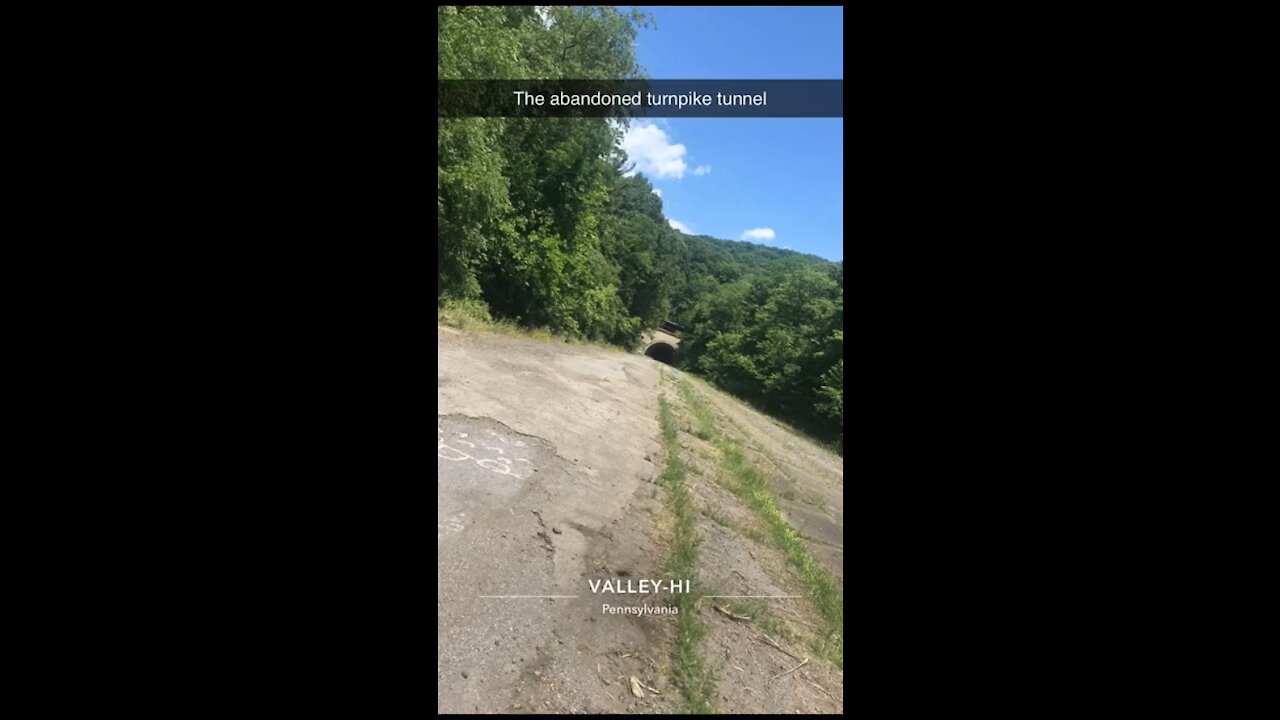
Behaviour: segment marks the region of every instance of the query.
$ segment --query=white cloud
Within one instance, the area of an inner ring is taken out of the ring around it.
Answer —
[[[671,227],[685,234],[693,234],[692,228],[677,220],[667,219]]]
[[[638,171],[654,178],[673,177],[681,180],[687,169],[687,165],[683,158],[688,151],[683,144],[673,144],[665,131],[652,123],[644,122],[637,122],[628,129],[622,139],[621,146],[628,156],[629,161],[634,164],[634,170],[631,174]]]
[[[550,29],[554,24],[554,19],[551,18],[549,12],[549,6],[535,6],[535,12],[546,28]]]
[[[758,240],[767,242],[775,239],[776,235],[775,231],[770,228],[756,228],[745,231],[742,235],[742,240]]]
[[[660,198],[662,197],[662,191],[659,189],[655,188],[651,191]]]
[[[707,174],[711,172],[711,167],[706,165],[698,165],[693,171],[694,176],[701,176]]]

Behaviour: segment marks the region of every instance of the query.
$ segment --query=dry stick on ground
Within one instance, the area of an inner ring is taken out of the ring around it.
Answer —
[[[750,621],[752,618],[748,616],[737,615],[725,608],[718,605],[713,605],[714,609],[732,619],[739,621]]]
[[[795,672],[803,667],[809,663],[811,659],[806,658],[801,664],[785,672],[770,678],[770,680],[774,680],[785,676]]]
[[[829,697],[833,701],[838,702],[834,696],[828,691],[820,685],[810,679],[806,676],[802,674],[802,677],[811,685]]]
[[[803,659],[789,652],[783,648],[775,641],[767,636],[763,634],[754,638],[797,660]]]

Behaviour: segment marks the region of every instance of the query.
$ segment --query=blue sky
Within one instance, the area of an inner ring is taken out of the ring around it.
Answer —
[[[785,247],[834,260],[843,259],[843,119],[751,118],[677,118],[634,122],[624,145],[639,169],[661,193],[666,216],[688,232],[735,240],[747,239],[777,247]],[[843,77],[843,8],[833,7],[643,7],[655,20],[656,28],[642,29],[636,40],[637,59],[653,79],[831,79]]]

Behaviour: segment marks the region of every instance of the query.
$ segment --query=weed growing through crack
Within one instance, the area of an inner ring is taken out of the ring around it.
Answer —
[[[667,489],[674,520],[673,547],[667,567],[673,579],[688,579],[691,585],[690,592],[673,594],[674,605],[679,609],[676,618],[676,638],[672,671],[684,694],[687,712],[698,714],[710,714],[716,712],[712,702],[716,679],[712,671],[706,667],[699,651],[700,642],[707,630],[699,620],[696,609],[701,592],[696,574],[698,538],[695,527],[695,502],[685,482],[689,467],[679,458],[678,423],[666,396],[659,397],[660,410],[659,418],[666,454],[664,467],[660,479]]]

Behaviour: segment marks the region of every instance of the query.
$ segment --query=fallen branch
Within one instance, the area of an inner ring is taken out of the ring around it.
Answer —
[[[811,659],[806,658],[801,664],[785,672],[770,678],[770,680],[774,680],[785,676],[795,672],[803,667],[809,663]]]
[[[737,621],[750,621],[752,618],[748,616],[737,615],[733,613],[726,608],[718,605],[713,605],[713,608],[717,611],[726,616]]]
[[[775,641],[770,638],[766,635],[762,635],[754,638],[764,643],[797,660],[801,660],[803,658],[798,657],[784,649]]]
[[[805,678],[808,683],[826,695],[831,699],[836,702],[838,702],[834,696],[828,691],[824,688],[818,684],[812,681],[807,678]]]

